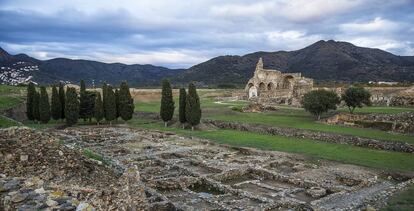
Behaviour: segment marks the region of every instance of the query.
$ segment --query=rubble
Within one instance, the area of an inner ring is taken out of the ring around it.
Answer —
[[[108,166],[100,165],[81,154],[81,151],[64,146],[60,140],[53,136],[24,127],[13,127],[0,130],[0,167],[2,176],[0,180],[0,210],[84,210],[95,208],[101,210],[113,209],[125,206],[133,206],[146,209],[147,203],[142,183],[133,173],[120,175]],[[129,182],[131,176],[135,183]],[[140,203],[138,206],[133,203]],[[132,197],[134,202],[130,202]]]
[[[51,128],[41,132],[26,128],[12,128],[0,130],[0,157],[4,162],[0,162],[0,210],[232,210],[236,209],[248,210],[292,209],[297,210],[328,209],[372,206],[376,208],[375,200],[382,201],[394,193],[412,183],[413,179],[406,178],[401,182],[381,176],[378,172],[361,167],[326,161],[311,161],[299,155],[225,146],[219,145],[203,139],[181,137],[171,133],[135,129],[124,127],[90,126],[79,126],[60,130]],[[85,148],[101,156],[101,163],[81,154]]]
[[[263,151],[244,148],[226,147],[202,139],[181,137],[171,133],[134,129],[123,127],[88,126],[68,128],[64,130],[50,129],[50,133],[64,141],[65,145],[69,146],[86,147],[101,154],[124,172],[134,166],[140,171],[132,177],[141,178],[143,183],[150,210],[226,210],[241,209],[245,210],[288,209],[305,210],[318,209],[326,207],[336,207],[351,206],[355,203],[359,206],[365,206],[369,199],[377,197],[381,193],[395,187],[393,180],[383,179],[379,173],[360,167],[325,161],[315,163],[302,156],[285,153]],[[347,200],[350,196],[355,197],[354,201]]]

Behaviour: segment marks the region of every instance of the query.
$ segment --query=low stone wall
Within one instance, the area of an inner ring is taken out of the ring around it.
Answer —
[[[414,133],[414,112],[403,112],[396,114],[367,114],[369,115],[342,113],[338,114],[326,119],[325,122],[328,124],[337,124],[348,125],[367,128],[372,128],[387,131],[391,131],[401,133]]]
[[[229,122],[214,120],[204,119],[203,123],[211,124],[219,128],[226,129],[231,129],[241,131],[247,131],[265,134],[274,135],[280,135],[289,137],[304,138],[321,141],[332,143],[346,144],[376,149],[410,153],[414,153],[414,146],[410,144],[401,142],[389,141],[384,141],[354,136],[322,132],[299,129],[291,128],[285,128],[254,124],[248,124],[233,122]]]

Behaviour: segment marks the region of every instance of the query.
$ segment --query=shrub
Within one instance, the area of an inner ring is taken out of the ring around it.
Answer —
[[[302,104],[305,110],[316,116],[319,121],[321,114],[329,111],[330,110],[335,110],[340,102],[340,99],[336,93],[332,91],[322,90],[316,90],[308,92],[304,96],[302,102]]]

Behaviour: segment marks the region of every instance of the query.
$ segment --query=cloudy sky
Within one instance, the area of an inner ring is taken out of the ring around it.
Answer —
[[[64,57],[76,59],[89,59],[107,62],[120,62],[130,64],[136,63],[161,65],[173,68],[185,68],[219,55],[241,55],[257,51],[297,50],[322,39],[327,40],[331,39],[350,42],[359,46],[379,48],[400,55],[414,55],[414,0],[236,0],[114,0],[0,0],[0,46],[11,53],[25,53],[39,59],[48,59],[58,57]]]

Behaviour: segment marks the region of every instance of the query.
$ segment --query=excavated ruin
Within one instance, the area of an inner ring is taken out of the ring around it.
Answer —
[[[398,181],[366,168],[326,161],[320,161],[293,154],[255,150],[246,148],[238,148],[220,145],[202,139],[178,136],[172,133],[158,132],[120,127],[93,127],[89,126],[70,128],[59,130],[52,129],[48,132],[63,141],[65,145],[74,148],[86,148],[102,155],[106,161],[104,165],[110,166],[120,172],[135,166],[139,171],[140,179],[145,186],[145,192],[149,205],[149,209],[156,210],[231,210],[235,209],[252,210],[264,210],[283,209],[308,210],[317,209],[322,210],[363,208],[369,204],[374,207],[394,193],[412,183],[412,179],[406,178],[402,181]]]

